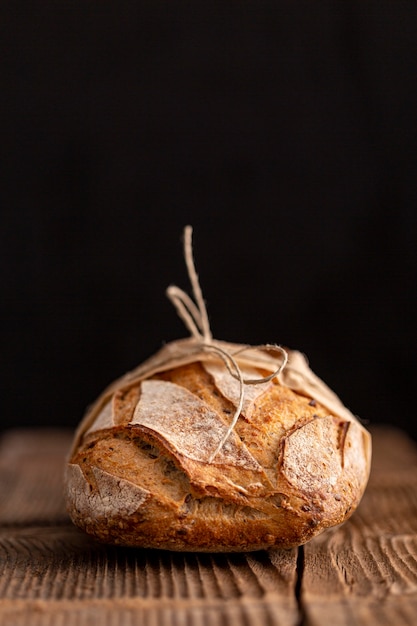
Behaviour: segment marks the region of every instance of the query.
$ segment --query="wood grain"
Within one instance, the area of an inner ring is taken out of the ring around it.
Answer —
[[[295,581],[294,551],[282,551],[271,556],[264,552],[245,555],[205,555],[172,553],[110,547],[97,544],[71,526],[4,529],[0,539],[0,616],[14,624],[47,624],[52,614],[64,624],[156,623],[161,625],[170,624],[253,624],[264,623],[275,625],[297,623],[297,605],[293,593]]]
[[[358,510],[347,523],[318,537],[299,550],[278,550],[245,554],[187,554],[118,548],[97,543],[76,529],[68,520],[62,496],[62,471],[72,434],[62,431],[16,431],[5,434],[0,443],[0,623],[4,626],[82,626],[99,625],[200,626],[322,626],[373,625],[415,626],[417,613],[417,453],[415,445],[397,430],[376,429],[374,435],[374,462],[369,487]]]
[[[76,529],[67,517],[62,496],[62,478],[65,458],[71,439],[69,432],[30,432],[14,431],[4,436],[0,448],[0,622],[3,626],[38,626],[55,625],[70,626],[111,625],[115,624],[169,626],[180,625],[223,626],[241,624],[252,626],[259,624],[296,626],[299,619],[297,600],[295,596],[297,550],[288,550],[229,555],[189,554],[118,548],[97,543]]]

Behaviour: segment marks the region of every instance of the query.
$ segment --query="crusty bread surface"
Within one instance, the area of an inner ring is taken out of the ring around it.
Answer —
[[[210,456],[227,430],[236,408],[237,387],[223,363],[213,359],[183,364],[122,386],[109,393],[93,420],[77,438],[66,468],[66,493],[68,509],[75,524],[101,541],[122,545],[185,551],[245,551],[276,547],[288,548],[302,544],[327,528],[344,522],[356,508],[366,486],[370,464],[370,436],[354,416],[335,414],[317,400],[285,386],[276,380],[246,387],[243,407],[237,424],[224,444],[211,461]],[[244,375],[261,377],[268,373],[259,368],[241,366]]]

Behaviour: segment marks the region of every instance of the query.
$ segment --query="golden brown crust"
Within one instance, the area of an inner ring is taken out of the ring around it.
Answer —
[[[251,387],[247,394],[239,421],[223,447],[210,463],[209,458],[229,424],[236,406],[236,388],[222,363],[200,361],[186,363],[112,389],[100,402],[93,419],[87,420],[79,434],[68,464],[66,477],[68,510],[75,523],[102,541],[126,545],[190,551],[241,551],[300,545],[328,527],[343,522],[355,509],[366,486],[370,463],[370,435],[346,409],[334,413],[316,399],[293,390],[276,380]],[[243,374],[263,376],[266,371],[251,364],[241,364]]]

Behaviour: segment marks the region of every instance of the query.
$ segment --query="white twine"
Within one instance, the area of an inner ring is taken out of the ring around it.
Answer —
[[[244,346],[232,354],[214,342],[211,331],[206,307],[195,266],[192,245],[192,226],[186,226],[184,232],[184,256],[195,302],[185,291],[174,285],[167,288],[167,296],[175,307],[179,316],[191,334],[196,340],[201,350],[214,353],[222,359],[231,376],[239,381],[239,401],[231,423],[215,450],[209,458],[210,464],[223,447],[234,429],[241,413],[244,401],[244,385],[255,385],[268,382],[280,374],[288,362],[288,354],[281,346],[274,344],[266,344],[258,346]],[[279,352],[283,358],[282,362],[274,372],[265,377],[254,379],[244,379],[241,370],[235,357],[248,349],[254,349],[265,350],[269,352]]]

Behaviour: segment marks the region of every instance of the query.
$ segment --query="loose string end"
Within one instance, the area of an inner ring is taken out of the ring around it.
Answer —
[[[174,285],[168,287],[166,294],[176,309],[178,314],[193,337],[203,342],[211,343],[212,338],[207,311],[195,266],[193,255],[192,242],[192,227],[188,225],[184,230],[184,256],[191,286],[195,301],[183,290]]]

